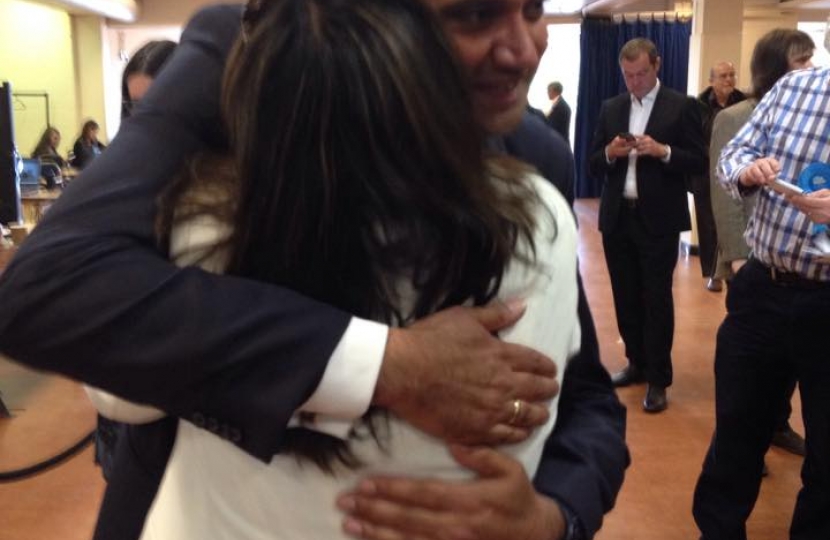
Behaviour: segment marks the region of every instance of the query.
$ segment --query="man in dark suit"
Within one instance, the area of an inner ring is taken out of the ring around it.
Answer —
[[[222,6],[205,9],[189,25],[175,54],[107,151],[71,186],[32,235],[0,282],[0,350],[29,365],[57,371],[139,402],[149,403],[211,431],[265,462],[278,452],[287,421],[328,376],[327,367],[355,325],[364,326],[359,342],[373,349],[357,356],[381,356],[378,376],[367,384],[372,403],[389,408],[438,437],[475,444],[522,437],[533,425],[510,422],[516,396],[528,407],[540,394],[548,394],[547,379],[527,376],[544,364],[537,354],[493,340],[489,331],[508,324],[516,315],[497,308],[478,312],[458,308],[433,316],[407,329],[391,330],[369,324],[272,285],[174,267],[157,246],[153,232],[156,197],[177,170],[183,158],[198,149],[225,145],[219,117],[219,88],[224,60],[239,31],[241,8]],[[518,514],[490,513],[489,538],[506,538],[516,518],[529,526],[546,524],[538,530],[548,538],[591,538],[615,500],[629,459],[624,441],[625,416],[600,362],[592,318],[581,293],[582,352],[569,362],[561,392],[558,420],[533,483],[504,456],[494,453],[502,472],[482,480],[490,489],[475,491],[486,506],[486,493],[529,493],[534,505],[510,500]],[[102,507],[97,538],[135,538],[166,462],[175,429],[166,421],[135,431],[118,449],[117,462]],[[541,51],[528,49],[529,34],[539,37],[546,30],[535,2],[510,0],[499,14],[498,27],[520,23],[524,38],[510,45],[523,67],[489,66],[491,54],[465,59],[465,63],[485,62],[481,76],[508,74],[517,84],[482,85],[475,97],[483,126],[493,134],[507,133],[523,120],[526,88]],[[430,1],[452,36],[459,2]],[[464,521],[469,500],[459,500],[455,485],[448,482],[446,508]],[[573,179],[559,179],[568,166],[546,171],[554,183],[567,186]],[[487,34],[492,47],[504,46],[496,26]],[[436,364],[461,365],[449,379]],[[331,397],[320,400],[319,407],[338,407]],[[68,311],[83,324],[65,325]],[[543,130],[553,139],[540,121],[530,127]],[[497,399],[506,389],[512,399]],[[423,389],[432,387],[427,401]]]
[[[569,137],[571,114],[571,109],[562,96],[563,88],[562,83],[555,81],[548,85],[548,95],[552,105],[549,113],[547,117],[547,122],[549,126],[562,135],[565,140],[569,142]]]
[[[574,179],[575,175],[573,154],[567,144],[546,126],[543,120],[536,115],[529,112],[523,116],[520,123],[513,131],[502,137],[493,137],[491,142],[500,150],[527,163],[533,164],[536,169],[560,191],[571,206],[574,202]]]
[[[647,381],[648,387],[643,406],[647,412],[660,412],[667,407],[666,389],[672,382],[671,350],[674,326],[672,275],[677,260],[679,233],[691,227],[686,192],[686,174],[706,172],[706,151],[704,147],[699,108],[693,99],[661,85],[657,77],[661,60],[654,44],[649,40],[638,38],[625,43],[620,53],[619,61],[628,92],[603,102],[593,141],[590,159],[591,173],[605,179],[600,205],[599,224],[612,286],[618,327],[624,343],[629,365],[613,377],[615,385],[622,386]]]

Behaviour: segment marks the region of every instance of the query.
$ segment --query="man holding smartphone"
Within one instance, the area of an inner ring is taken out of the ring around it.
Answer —
[[[667,409],[666,388],[672,384],[671,351],[674,327],[672,277],[677,258],[679,233],[691,227],[686,195],[686,175],[692,173],[703,174],[706,170],[706,157],[699,109],[693,99],[661,85],[657,77],[661,60],[655,45],[647,39],[637,38],[626,43],[620,53],[619,62],[628,91],[603,103],[592,145],[590,167],[592,174],[605,179],[600,205],[599,225],[611,281],[618,327],[623,340],[629,365],[613,377],[616,387],[646,382],[648,387],[643,406],[645,411],[655,413]]]

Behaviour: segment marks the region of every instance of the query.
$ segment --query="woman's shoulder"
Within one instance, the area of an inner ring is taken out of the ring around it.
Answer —
[[[567,226],[573,225],[575,228],[575,216],[571,207],[561,192],[548,180],[536,172],[527,172],[522,180],[533,189],[536,194],[540,203],[534,211],[537,215],[542,211],[552,214],[554,219],[558,225]]]

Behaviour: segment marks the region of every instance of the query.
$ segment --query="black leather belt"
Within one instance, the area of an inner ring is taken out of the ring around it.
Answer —
[[[830,281],[821,281],[808,278],[796,273],[784,271],[768,265],[752,257],[748,263],[753,265],[757,269],[761,271],[768,276],[773,283],[780,286],[807,289],[820,289],[830,287]]]

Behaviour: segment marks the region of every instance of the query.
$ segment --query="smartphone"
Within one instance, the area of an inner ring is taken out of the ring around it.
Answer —
[[[636,138],[632,133],[628,132],[623,132],[618,134],[618,138],[619,137],[623,139],[627,142],[632,143],[636,142]]]
[[[799,195],[804,193],[804,190],[797,185],[778,179],[773,182],[767,185],[772,189],[777,192],[783,195]]]

